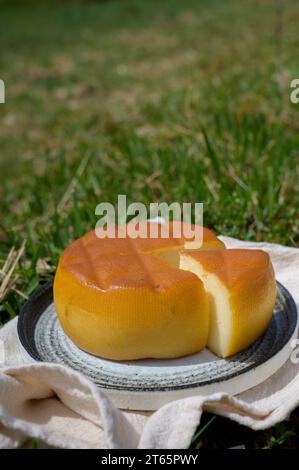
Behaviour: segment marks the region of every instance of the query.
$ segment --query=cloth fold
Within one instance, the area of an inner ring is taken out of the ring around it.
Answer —
[[[150,448],[154,449],[181,448],[188,448],[194,433],[200,422],[203,410],[213,412],[256,430],[266,429],[287,418],[293,409],[299,405],[299,342],[288,361],[271,377],[261,384],[235,397],[221,392],[221,384],[218,392],[207,396],[195,396],[179,400],[165,405],[155,412],[129,412],[116,409],[109,399],[107,395],[81,374],[65,366],[49,363],[40,363],[35,361],[26,354],[19,342],[16,329],[17,319],[13,319],[0,329],[0,448],[15,448],[21,446],[30,438],[38,438],[51,446],[65,448]],[[227,247],[263,249],[270,254],[278,280],[292,293],[298,309],[299,303],[299,249],[286,247],[277,244],[245,242],[226,237],[220,237],[225,243]]]

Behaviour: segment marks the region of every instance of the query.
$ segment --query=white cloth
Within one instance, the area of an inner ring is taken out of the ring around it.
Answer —
[[[285,365],[270,378],[258,386],[235,397],[220,392],[207,396],[195,396],[170,403],[153,413],[125,412],[116,409],[105,394],[82,375],[64,366],[47,363],[38,363],[26,358],[18,341],[16,329],[16,318],[4,326],[0,331],[0,448],[12,448],[20,446],[30,437],[38,438],[52,446],[66,448],[188,448],[192,437],[200,421],[203,409],[222,415],[256,430],[265,429],[287,418],[292,410],[299,405],[299,362],[288,360]],[[273,262],[277,279],[292,293],[298,308],[299,302],[299,249],[291,248],[273,244],[243,242],[226,237],[221,237],[228,247],[259,248],[268,252]]]

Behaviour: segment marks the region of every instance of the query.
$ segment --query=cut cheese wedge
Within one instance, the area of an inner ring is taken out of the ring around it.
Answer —
[[[268,254],[260,250],[227,249],[220,251],[184,251],[180,258],[180,268],[195,274],[203,283],[209,299],[210,323],[207,347],[218,356],[225,358],[238,352],[249,346],[253,342],[265,331],[271,318],[276,297],[276,285],[273,268]]]
[[[206,347],[219,356],[225,358],[246,348],[264,332],[271,318],[276,296],[276,287],[273,269],[268,255],[260,250],[226,250],[224,245],[211,230],[204,228],[202,245],[195,239],[175,236],[176,222],[168,224],[169,233],[166,239],[160,225],[157,238],[150,238],[149,233],[152,228],[157,229],[157,223],[144,222],[139,226],[148,232],[143,238],[122,237],[120,230],[129,228],[131,224],[116,229],[115,238],[110,238],[104,233],[90,232],[66,248],[61,256],[54,281],[54,301],[59,320],[65,332],[78,347],[92,354],[113,360],[130,360],[146,358],[173,358],[195,353]]]
[[[173,233],[176,226],[175,222],[170,225],[169,237],[164,239],[161,232],[157,238],[121,238],[117,228],[116,238],[105,237],[103,233],[97,233],[104,238],[98,238],[93,230],[67,247],[61,255],[54,282],[54,301],[59,320],[68,337],[80,348],[92,354],[115,360],[129,360],[147,358],[174,358],[194,353],[206,347],[209,331],[209,310],[207,296],[202,282],[195,274],[179,269],[179,252],[188,246],[200,248],[196,239],[176,238]],[[211,230],[204,228],[202,249],[211,250],[226,248]],[[156,228],[157,223],[143,222],[143,229]]]

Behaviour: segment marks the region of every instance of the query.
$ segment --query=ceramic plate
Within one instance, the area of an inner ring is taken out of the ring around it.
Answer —
[[[28,354],[36,360],[64,364],[82,373],[107,392],[116,406],[123,409],[153,410],[170,401],[198,394],[202,395],[222,391],[235,395],[261,383],[278,370],[290,356],[292,339],[297,336],[297,312],[295,303],[289,292],[278,282],[278,290],[277,299],[271,322],[265,334],[247,349],[225,360],[219,358],[206,349],[196,354],[177,359],[166,360],[112,361],[99,358],[84,352],[75,346],[64,333],[58,321],[53,302],[52,280],[36,291],[23,308],[18,318],[18,333],[21,344]]]

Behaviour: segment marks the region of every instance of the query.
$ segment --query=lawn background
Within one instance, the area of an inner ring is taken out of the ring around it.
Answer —
[[[204,202],[204,223],[219,233],[249,240],[264,240],[295,246],[299,244],[298,190],[299,170],[299,106],[290,102],[290,81],[299,77],[299,10],[297,0],[206,1],[179,0],[31,1],[0,1],[0,77],[6,83],[6,103],[0,105],[0,283],[0,325],[17,315],[21,306],[40,283],[53,276],[61,250],[71,241],[95,226],[95,205],[104,201],[115,203],[118,194],[126,194],[129,201]],[[206,414],[192,445],[204,447],[299,447],[299,412],[295,410],[291,420],[268,431],[255,433],[221,418]]]

